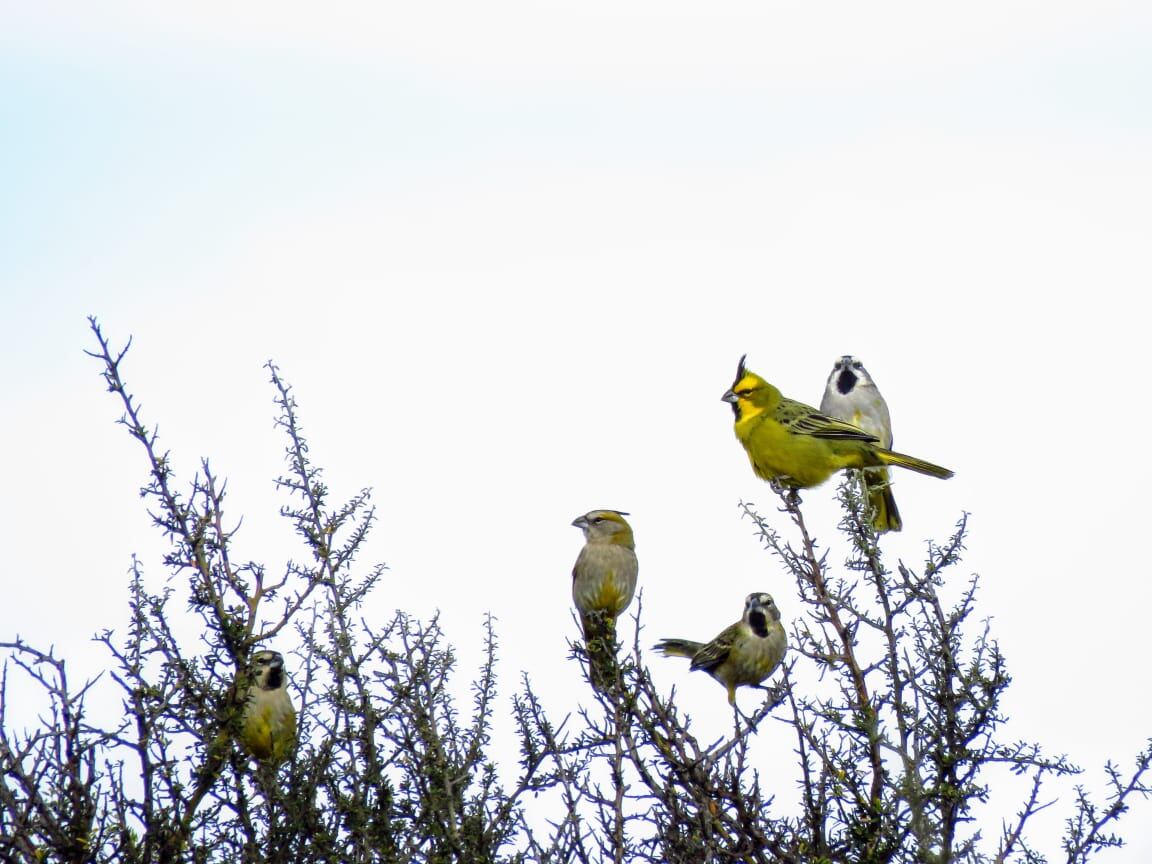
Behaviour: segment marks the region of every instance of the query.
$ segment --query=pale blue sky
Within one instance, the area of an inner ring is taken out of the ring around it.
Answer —
[[[1152,589],[1142,554],[1150,470],[1124,436],[1150,420],[1142,395],[1152,228],[1152,12],[1137,3],[868,4],[658,3],[326,4],[322,12],[291,4],[204,4],[176,13],[142,2],[87,3],[0,4],[0,341],[8,374],[0,444],[10,460],[0,515],[8,551],[0,631],[62,646],[84,670],[101,665],[87,635],[123,624],[125,573],[134,550],[160,580],[156,546],[136,492],[145,470],[96,374],[83,315],[97,313],[113,339],[136,336],[125,374],[187,479],[203,455],[230,478],[234,515],[244,514],[243,555],[274,564],[293,553],[270,482],[282,466],[263,361],[273,357],[296,388],[305,428],[336,492],[374,486],[382,523],[368,557],[393,567],[377,612],[443,610],[449,634],[471,659],[485,609],[499,616],[508,685],[526,668],[559,712],[570,707],[577,671],[564,661],[570,568],[581,541],[570,519],[594,506],[634,513],[649,636],[710,636],[736,617],[749,590],[771,590],[787,619],[798,612],[793,588],[737,519],[737,500],[771,501],[733,440],[724,392],[740,355],[791,396],[817,403],[833,359],[854,352],[867,363],[892,407],[897,447],[956,469],[956,479],[896,478],[907,531],[885,541],[891,556],[919,562],[925,537],[943,539],[962,510],[973,513],[966,569],[984,575],[983,604],[1014,673],[1012,737],[1040,738],[1095,772],[1107,756],[1126,764],[1152,730],[1144,636]],[[657,658],[656,673],[705,724],[727,727],[722,690]],[[832,486],[806,495],[819,536],[833,538]],[[1152,853],[1147,809],[1124,826],[1137,845],[1109,861]],[[1051,809],[1047,850],[1052,855],[1064,808]],[[762,744],[787,759],[788,740]]]

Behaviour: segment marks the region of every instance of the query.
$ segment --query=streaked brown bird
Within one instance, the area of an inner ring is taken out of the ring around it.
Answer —
[[[278,651],[262,650],[252,653],[250,674],[252,682],[248,689],[241,724],[239,739],[245,750],[255,758],[274,764],[282,762],[290,753],[297,741],[296,714],[287,690],[283,656]]]
[[[580,616],[589,662],[589,680],[599,692],[608,692],[616,678],[616,619],[631,603],[637,584],[638,566],[632,529],[624,517],[629,514],[613,510],[593,510],[575,519],[572,524],[582,530],[586,540],[573,569],[572,597]]]
[[[653,647],[666,656],[685,657],[691,660],[690,671],[704,670],[727,689],[729,705],[736,706],[736,689],[741,686],[761,687],[761,683],[777,668],[786,653],[787,639],[779,611],[771,595],[763,592],[755,592],[747,596],[741,620],[729,626],[707,644],[684,639],[663,639]]]

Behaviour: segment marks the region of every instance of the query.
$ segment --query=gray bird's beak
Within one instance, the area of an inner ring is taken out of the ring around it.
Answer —
[[[734,392],[730,389],[731,390],[726,391],[721,398],[722,401],[732,404],[735,404],[738,400],[738,398]]]
[[[581,516],[572,521],[571,525],[583,529],[588,526],[588,523],[584,516]]]

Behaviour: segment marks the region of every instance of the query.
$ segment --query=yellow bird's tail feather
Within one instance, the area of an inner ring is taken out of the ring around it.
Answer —
[[[955,472],[918,458],[893,451],[876,448],[876,454],[885,465],[893,465],[905,468],[924,474],[942,479],[947,479],[953,477]]]

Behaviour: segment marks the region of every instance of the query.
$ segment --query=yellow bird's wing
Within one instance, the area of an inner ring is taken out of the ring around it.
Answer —
[[[776,419],[793,434],[806,435],[824,439],[851,440],[878,443],[879,439],[850,423],[829,416],[805,404],[784,397],[776,411]]]

